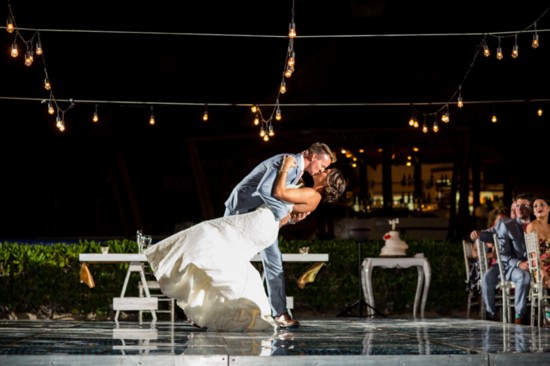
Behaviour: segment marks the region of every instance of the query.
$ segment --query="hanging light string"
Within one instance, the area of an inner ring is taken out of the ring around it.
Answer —
[[[409,125],[415,128],[420,127],[417,119],[419,116],[428,117],[433,117],[432,131],[436,134],[439,130],[438,119],[445,123],[449,123],[450,119],[449,104],[455,101],[458,108],[464,108],[464,100],[462,94],[463,85],[475,64],[481,52],[486,57],[490,57],[491,53],[487,38],[492,37],[496,38],[498,43],[496,50],[496,56],[497,60],[501,60],[505,57],[500,42],[504,38],[509,38],[514,37],[515,42],[510,57],[515,58],[519,57],[518,35],[524,33],[533,33],[531,47],[535,49],[539,48],[539,39],[537,27],[537,22],[547,14],[550,8],[547,8],[535,21],[522,30],[511,32],[502,32],[486,33],[482,35],[482,39],[475,49],[474,56],[461,82],[446,104],[435,110],[428,113],[423,113],[418,110],[413,108],[409,121]],[[426,123],[426,118],[424,118],[424,122],[422,130],[425,133],[429,132]],[[492,123],[497,123],[496,117],[493,113]],[[542,111],[537,111],[538,116],[542,116]],[[467,104],[473,104],[469,100]],[[486,103],[495,103],[489,101]]]
[[[461,36],[482,36],[482,40],[476,48],[473,58],[460,84],[448,101],[444,102],[413,103],[409,102],[379,103],[326,103],[286,104],[280,103],[281,95],[286,93],[288,87],[286,81],[294,71],[295,59],[294,40],[297,36],[294,19],[295,13],[294,0],[292,4],[288,36],[272,35],[197,33],[117,31],[20,28],[16,26],[15,20],[10,1],[8,0],[8,17],[6,25],[6,32],[15,34],[11,52],[13,57],[18,57],[17,39],[26,45],[25,65],[32,66],[34,59],[34,54],[41,56],[44,67],[44,87],[50,94],[48,99],[36,98],[8,97],[0,96],[0,99],[19,100],[37,100],[48,105],[48,114],[56,114],[56,125],[60,126],[59,119],[64,123],[65,112],[74,107],[75,103],[84,104],[95,103],[94,116],[97,112],[97,104],[111,104],[144,105],[150,106],[161,105],[193,106],[197,105],[226,106],[243,106],[257,108],[258,112],[254,113],[254,124],[260,125],[260,136],[266,141],[274,135],[273,126],[273,119],[278,120],[282,119],[281,107],[316,106],[413,106],[409,124],[418,127],[419,123],[410,123],[419,117],[429,117],[422,120],[432,119],[434,133],[440,129],[437,123],[439,117],[444,124],[450,122],[449,105],[456,104],[460,109],[465,105],[462,94],[463,86],[482,49],[485,57],[491,56],[487,37],[497,38],[498,44],[497,50],[500,49],[501,39],[514,37],[515,41],[511,55],[515,58],[519,56],[518,35],[524,33],[532,34],[531,46],[535,49],[539,47],[539,34],[549,32],[550,29],[537,29],[537,23],[550,11],[549,7],[531,24],[522,30],[518,31],[493,32],[489,33],[446,33],[386,34],[337,35],[321,35],[299,36],[303,39],[322,38],[364,38],[387,37],[438,37]],[[62,99],[55,98],[46,66],[45,59],[40,38],[40,32],[81,33],[156,35],[222,37],[273,38],[288,38],[289,42],[285,59],[285,65],[282,78],[274,104],[226,103],[198,103],[135,101],[84,100]],[[468,101],[467,104],[545,102],[549,99],[523,99],[507,100],[501,99],[486,101]],[[417,110],[414,106],[441,106],[437,109],[427,113]],[[271,114],[266,120],[261,112],[260,107],[273,107]],[[29,31],[34,33],[28,40],[24,38],[21,31]],[[68,103],[68,107],[64,109],[59,106],[61,102]]]
[[[290,79],[295,71],[296,56],[294,46],[294,41],[297,36],[295,22],[294,18],[295,14],[295,4],[294,0],[292,1],[291,18],[289,25],[288,38],[289,41],[283,69],[281,81],[276,95],[276,101],[269,118],[264,119],[259,105],[252,105],[253,121],[254,125],[260,125],[260,136],[264,141],[268,142],[270,138],[275,135],[273,123],[273,119],[280,121],[282,117],[280,100],[281,96],[287,92],[287,85],[285,79]]]

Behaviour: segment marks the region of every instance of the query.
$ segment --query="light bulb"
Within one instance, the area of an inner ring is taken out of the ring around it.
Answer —
[[[18,57],[19,54],[17,44],[15,41],[12,46],[10,54],[11,54],[11,56],[15,58]]]
[[[503,58],[503,54],[502,49],[500,46],[497,48],[497,52],[496,57],[498,60],[502,60]]]
[[[517,44],[513,46],[513,49],[511,54],[512,58],[517,58],[519,55],[519,49]]]
[[[295,64],[295,52],[293,52],[289,55],[287,63],[289,66],[294,66]]]
[[[96,123],[99,121],[98,112],[94,112],[92,120],[95,124]]]
[[[254,119],[254,125],[257,125],[255,126],[259,125],[260,121],[259,117],[258,116],[257,114]]]
[[[39,42],[38,41],[36,45],[36,49],[35,53],[40,56],[41,55],[43,54],[43,50],[41,46],[41,43]]]
[[[278,106],[276,111],[275,118],[278,122],[279,121],[282,119],[281,111],[279,107]]]
[[[202,117],[202,120],[206,122],[207,120],[208,122],[208,113],[209,112],[205,111]]]
[[[483,43],[483,54],[485,57],[489,57],[490,55],[490,50],[487,44],[485,43]]]
[[[539,47],[539,37],[537,33],[534,33],[533,35],[532,44],[532,48],[536,49],[537,48]]]
[[[52,115],[55,113],[55,110],[52,104],[50,103],[48,103],[48,112],[51,116]]]
[[[6,31],[9,33],[13,33],[15,30],[15,26],[12,17],[8,17],[7,20]]]
[[[540,108],[537,110],[537,114],[540,118],[543,114],[543,112],[542,108]]]
[[[291,22],[289,26],[289,33],[288,35],[291,39],[296,37],[297,36],[295,24],[294,22]]]
[[[286,87],[286,85],[284,81],[282,81],[280,88],[280,92],[281,94],[285,94],[287,90]]]
[[[422,130],[423,133],[427,133],[428,132],[428,128],[426,124],[424,124]]]
[[[27,53],[25,55],[25,60],[24,62],[25,66],[31,66],[33,62],[34,58],[33,57],[33,52],[31,51],[27,51]]]
[[[49,79],[47,78],[45,78],[44,82],[44,86],[45,90],[49,90],[51,89],[51,85]]]
[[[462,95],[459,95],[457,103],[457,107],[460,108],[462,108],[464,106],[462,97],[460,96]]]
[[[492,123],[496,123],[497,122],[497,118],[496,114],[493,114],[491,119]]]
[[[153,114],[151,114],[149,122],[150,125],[155,125],[155,118]]]

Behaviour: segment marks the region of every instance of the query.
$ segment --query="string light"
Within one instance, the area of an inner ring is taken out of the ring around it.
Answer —
[[[151,113],[149,121],[149,124],[152,126],[156,124],[154,123],[156,123],[154,114],[153,107],[151,107]]]
[[[511,57],[515,59],[516,58],[519,56],[519,50],[517,42],[517,33],[515,36],[515,43],[512,50]]]
[[[24,62],[25,66],[30,67],[34,61],[33,52],[32,50],[28,50],[25,55],[25,60]]]
[[[8,0],[9,12],[6,29],[10,33],[16,33],[16,38],[13,43],[11,53],[13,57],[18,57],[18,47],[16,39],[20,36],[27,45],[27,52],[25,55],[25,65],[30,66],[34,60],[33,55],[33,41],[36,35],[38,39],[36,42],[35,54],[42,55],[43,52],[38,31],[34,35],[29,42],[24,39],[15,25],[15,19],[12,14],[11,7]],[[293,0],[291,21],[289,24],[289,46],[283,76],[284,77],[289,77],[293,74],[296,61],[293,40],[297,37],[296,26],[294,19],[294,2]],[[260,114],[254,116],[254,125],[261,124],[265,134],[269,136],[273,129],[271,118],[265,121]],[[533,49],[539,47],[539,37],[536,26],[536,21],[532,25],[534,28],[532,44]],[[491,55],[486,40],[486,35],[495,36],[491,34],[485,34],[482,42],[483,54],[487,56]],[[275,120],[280,120],[282,117],[280,111],[280,105],[277,99],[275,106]],[[515,43],[512,55],[514,58],[518,56],[518,32],[515,33]],[[500,44],[502,36],[497,36],[498,40],[497,57],[499,60],[503,58],[502,49]],[[285,94],[287,90],[287,86],[283,78],[279,90],[279,94]],[[46,68],[44,67],[46,75],[44,82],[44,88],[51,91],[51,85],[47,76]],[[460,88],[457,100],[457,106],[462,109],[463,103]],[[442,122],[449,117],[448,105],[446,105],[447,111],[441,115]],[[52,94],[50,100],[49,107],[55,111],[54,107],[51,102],[57,106],[57,104]],[[418,122],[411,118],[409,123],[418,126]],[[153,112],[151,114],[150,124],[155,124]],[[537,20],[539,20],[549,11],[549,7]],[[120,104],[132,104],[132,102],[125,101]],[[189,105],[192,103],[181,103],[181,105]],[[429,114],[437,116],[439,112]],[[143,102],[134,102],[137,104],[143,104]],[[473,61],[469,68],[473,68]],[[176,105],[179,103],[167,103]],[[319,105],[317,102],[311,105]],[[383,104],[370,104],[373,105],[384,105]],[[524,29],[521,33],[527,32]],[[369,105],[368,102],[362,105]],[[437,103],[427,103],[430,105]],[[149,104],[153,102],[145,102]],[[397,103],[389,103],[394,105]],[[456,91],[453,96],[456,96]],[[151,106],[151,113],[153,111]],[[514,50],[516,55],[514,56]],[[524,28],[529,29],[530,27]]]
[[[531,48],[537,49],[539,46],[539,37],[537,31],[537,24],[536,20],[533,24],[534,30],[534,32],[531,45],[533,47]]]
[[[8,0],[8,16],[6,24],[6,30],[8,33],[12,33],[16,30],[15,19],[12,11],[11,4]]]
[[[278,121],[280,121],[282,118],[281,110],[279,105],[278,104],[276,110],[275,119]]]
[[[95,108],[95,109],[92,119],[93,122],[96,123],[99,121],[98,109],[98,105],[96,103]]]
[[[498,60],[502,60],[503,58],[503,52],[500,44],[501,40],[500,36],[498,39],[498,45],[496,53],[496,57]]]
[[[290,39],[296,38],[297,35],[296,30],[296,26],[294,22],[292,21],[289,26],[289,31],[288,35]]]
[[[204,122],[208,121],[209,115],[208,117],[208,113],[207,104],[205,104],[205,110],[203,114],[202,119]]]
[[[491,52],[486,42],[486,38],[484,36],[482,43],[483,51],[483,55],[486,57],[490,57]]]
[[[10,54],[13,58],[17,58],[19,54],[18,49],[18,47],[16,41],[14,41],[12,45]]]
[[[287,90],[286,88],[286,84],[284,80],[281,83],[280,89],[280,93],[283,94],[285,94]]]

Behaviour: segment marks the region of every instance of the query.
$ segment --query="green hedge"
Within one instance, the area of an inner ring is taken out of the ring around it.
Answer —
[[[0,310],[3,314],[29,312],[51,318],[57,313],[71,313],[76,319],[107,319],[113,316],[111,306],[113,297],[119,297],[128,264],[88,264],[97,286],[91,289],[80,282],[80,270],[79,253],[99,253],[102,242],[82,240],[76,244],[57,243],[49,245],[33,245],[5,242],[0,244]],[[339,315],[358,299],[360,287],[358,249],[360,244],[363,257],[378,257],[383,241],[369,241],[361,243],[350,240],[297,240],[287,241],[281,238],[280,245],[282,252],[297,253],[300,247],[310,246],[310,253],[329,253],[329,262],[318,273],[314,282],[306,285],[304,289],[299,288],[295,281],[312,263],[286,263],[287,294],[294,296],[294,313],[307,312]],[[404,238],[409,246],[407,254],[423,253],[429,259],[432,271],[432,277],[426,310],[442,313],[465,308],[465,269],[461,244],[430,240],[416,241]],[[399,269],[384,269],[376,267],[373,274],[373,284],[377,312],[392,315],[411,312],[416,288],[417,268]],[[127,253],[136,252],[137,244],[130,240],[107,240],[111,253]],[[133,274],[127,290],[127,296],[137,296],[138,275]],[[358,311],[353,309],[346,315],[353,315]]]

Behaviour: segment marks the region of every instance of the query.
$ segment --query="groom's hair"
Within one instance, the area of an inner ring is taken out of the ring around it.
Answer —
[[[337,157],[336,156],[332,151],[326,144],[319,142],[315,142],[309,147],[307,151],[307,155],[314,154],[320,155],[324,154],[328,155],[331,159],[331,163],[335,163],[337,161]]]

